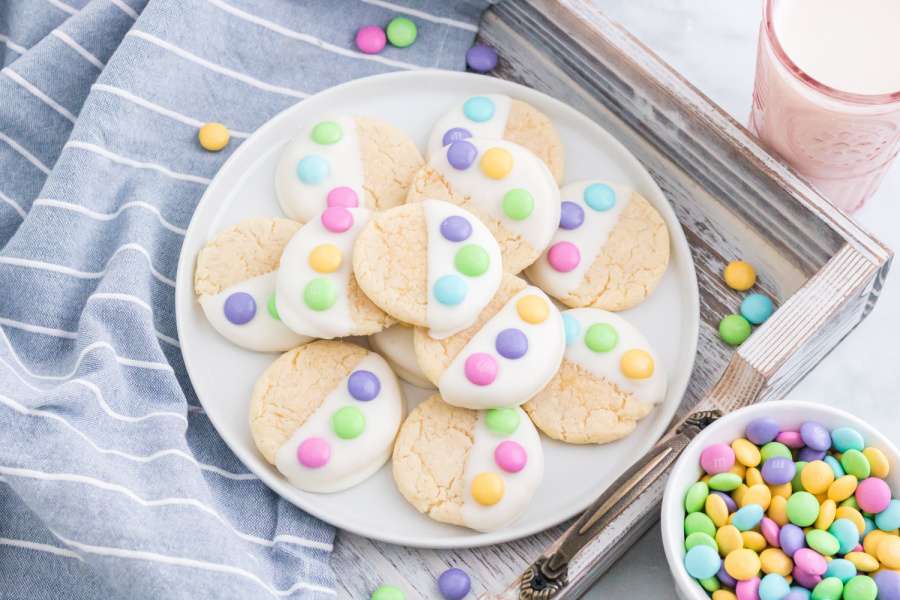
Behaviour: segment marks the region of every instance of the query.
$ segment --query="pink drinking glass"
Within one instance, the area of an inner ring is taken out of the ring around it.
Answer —
[[[885,173],[900,149],[900,90],[894,93],[877,95],[854,94],[832,88],[816,80],[799,68],[786,53],[778,39],[774,24],[774,16],[779,3],[792,0],[764,0],[763,18],[760,31],[750,127],[769,149],[779,155],[835,205],[844,211],[854,212],[877,190]],[[897,56],[884,56],[885,68],[896,64]]]

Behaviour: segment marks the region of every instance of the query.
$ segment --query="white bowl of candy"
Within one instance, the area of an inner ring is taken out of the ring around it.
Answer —
[[[786,401],[753,405],[724,416],[698,434],[673,467],[662,502],[661,525],[664,549],[676,583],[676,593],[683,600],[806,600],[810,598],[860,600],[900,600],[900,489],[900,451],[873,427],[847,412],[814,403]]]

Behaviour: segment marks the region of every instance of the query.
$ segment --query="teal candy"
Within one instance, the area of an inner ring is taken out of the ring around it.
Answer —
[[[811,597],[812,600],[841,600],[841,596],[843,591],[843,582],[839,579],[835,577],[827,577],[816,585],[812,592]]]
[[[806,533],[806,541],[808,546],[823,556],[833,556],[838,553],[841,546],[839,540],[832,534],[826,531],[817,529],[812,529]]]
[[[777,456],[782,456],[793,461],[793,457],[789,448],[785,445],[779,442],[769,442],[760,448],[761,462],[763,463],[770,458]]]
[[[694,547],[686,553],[684,561],[688,574],[698,580],[702,580],[714,577],[721,567],[721,559],[716,551],[709,547],[704,545],[700,545]]]
[[[297,166],[297,175],[302,182],[310,185],[314,185],[322,182],[329,175],[330,169],[328,161],[324,158],[318,155],[309,155],[300,160]]]
[[[717,577],[711,577],[699,581],[700,584],[706,591],[711,593],[721,588],[721,584]]]
[[[854,564],[848,560],[840,558],[837,558],[829,561],[825,575],[826,578],[835,577],[839,579],[844,584],[858,573]]]
[[[780,600],[786,596],[790,591],[790,586],[786,579],[782,576],[774,573],[770,573],[763,577],[759,584],[758,593],[759,600]]]
[[[465,298],[467,291],[467,284],[461,277],[455,274],[451,274],[443,276],[436,281],[433,288],[433,293],[438,302],[444,305],[451,306],[460,304]]]
[[[832,445],[837,451],[842,453],[848,450],[853,449],[861,452],[865,447],[865,443],[861,434],[853,428],[847,427],[841,427],[831,431]]]
[[[842,518],[834,521],[828,529],[829,533],[836,538],[839,543],[839,554],[845,554],[851,551],[860,541],[860,535],[855,524],[849,519]]]
[[[748,504],[734,513],[732,516],[732,523],[739,531],[747,531],[752,529],[760,523],[764,515],[762,507],[756,504]]]
[[[475,96],[470,98],[464,103],[463,108],[464,115],[473,122],[484,122],[489,120],[494,116],[495,110],[494,102],[489,98],[482,96]]]
[[[872,530],[876,529],[876,525],[873,519],[869,517],[864,516],[863,519],[865,524],[865,528],[863,533],[861,537],[863,538],[870,533]]]
[[[802,469],[806,466],[807,462],[805,461],[799,461],[795,462],[796,472],[794,477],[791,483],[792,487],[792,492],[804,491],[801,480],[801,473]]]
[[[684,530],[686,537],[696,532],[702,532],[714,538],[716,533],[716,528],[712,520],[703,512],[688,514],[684,521]]]
[[[688,551],[698,545],[705,545],[710,547],[717,551],[718,551],[718,545],[714,538],[706,533],[697,531],[687,536],[685,540],[685,550]]]
[[[833,472],[836,479],[841,477],[846,474],[839,462],[834,456],[828,455],[823,459],[831,468]]]
[[[755,325],[763,324],[774,312],[774,308],[772,300],[763,294],[755,293],[745,297],[740,306],[740,314],[750,322]]]
[[[880,530],[889,531],[900,528],[900,500],[892,499],[886,509],[875,516],[874,521],[876,525]]]
[[[581,331],[581,325],[575,318],[567,314],[563,314],[562,317],[563,317],[565,336],[566,345],[570,345],[579,338]]]
[[[688,489],[685,496],[684,506],[687,513],[694,513],[703,510],[709,492],[709,488],[705,482],[699,481],[691,485]]]
[[[596,183],[586,187],[583,193],[583,198],[586,204],[595,211],[601,212],[609,210],[615,206],[616,202],[616,196],[615,192],[608,184]]]

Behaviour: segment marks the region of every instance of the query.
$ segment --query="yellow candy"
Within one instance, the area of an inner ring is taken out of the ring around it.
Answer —
[[[522,320],[531,324],[538,324],[546,320],[549,315],[549,306],[546,300],[534,294],[524,296],[516,302],[516,307],[517,313]]]
[[[743,438],[735,439],[731,444],[732,450],[734,451],[737,461],[747,467],[757,467],[761,461],[761,456],[758,447],[748,440]]]
[[[712,593],[712,600],[737,600],[737,596],[733,592],[726,589],[719,589]]]
[[[741,533],[744,548],[752,550],[756,552],[760,552],[766,548],[767,543],[764,537],[761,533],[754,531],[745,531]]]
[[[742,496],[740,506],[743,507],[752,504],[756,504],[767,510],[771,502],[771,492],[766,484],[758,483],[760,484],[751,485]]]
[[[877,551],[877,557],[882,566],[892,569],[900,569],[900,537],[892,536],[887,536],[878,544]]]
[[[504,483],[502,478],[495,473],[485,472],[476,475],[472,482],[471,489],[472,496],[480,505],[490,506],[495,504],[500,501],[504,494]]]
[[[877,556],[878,548],[882,541],[883,541],[890,536],[884,532],[874,528],[869,534],[867,534],[863,540],[863,547],[865,552],[873,556]]]
[[[310,253],[308,259],[309,266],[318,273],[331,273],[335,271],[340,267],[342,259],[340,248],[332,244],[320,244],[313,249]]]
[[[793,561],[780,548],[767,548],[760,553],[761,568],[766,574],[775,573],[785,577],[789,576],[792,572],[793,566]]]
[[[222,150],[229,143],[229,133],[227,128],[223,125],[219,123],[207,123],[200,128],[198,135],[200,145],[205,149],[213,152]]]
[[[779,485],[770,485],[769,487],[773,497],[779,496],[787,500],[792,494],[792,486],[790,482]]]
[[[776,495],[772,497],[767,514],[767,516],[775,522],[780,527],[786,525],[789,521],[786,510],[787,504],[787,500],[784,496]]]
[[[828,498],[837,502],[841,502],[853,495],[858,485],[858,481],[856,477],[852,475],[844,475],[833,482],[829,487],[827,493]]]
[[[737,475],[742,479],[744,479],[746,475],[746,467],[739,463],[735,463],[729,472],[733,473]]]
[[[873,447],[868,447],[863,450],[864,456],[868,459],[871,470],[871,476],[883,479],[886,478],[889,473],[890,469],[889,461],[882,451]]]
[[[732,498],[738,506],[742,506],[742,499],[744,495],[749,488],[743,483],[731,493]]]
[[[865,529],[865,522],[861,513],[853,507],[846,506],[842,506],[837,508],[835,519],[849,519],[855,524],[861,536]]]
[[[751,288],[756,282],[756,272],[752,265],[744,261],[731,261],[725,268],[723,275],[725,281],[728,286],[738,291],[745,291]]]
[[[724,565],[726,572],[738,581],[743,581],[751,579],[758,574],[761,566],[759,556],[753,550],[747,549],[739,549],[731,552],[725,557]]]
[[[716,527],[721,527],[727,524],[729,515],[728,507],[724,500],[719,496],[715,494],[708,494],[705,504],[705,512],[713,522]]]
[[[620,368],[623,374],[630,379],[646,379],[652,376],[654,369],[654,362],[652,357],[647,351],[640,349],[630,349],[623,354],[620,360]]]
[[[745,483],[750,487],[760,484],[764,484],[764,481],[759,470],[754,467],[748,467],[745,472]]]
[[[827,530],[835,520],[837,508],[835,501],[830,499],[828,499],[821,503],[818,516],[814,524],[816,529]]]
[[[844,558],[852,563],[856,567],[858,571],[868,573],[876,570],[879,566],[878,560],[871,555],[865,552],[850,552],[845,555]]]
[[[718,528],[715,537],[718,547],[720,555],[725,556],[729,555],[730,553],[743,547],[743,539],[739,530],[732,525],[726,525]]]
[[[801,483],[804,489],[814,495],[825,493],[834,480],[834,472],[828,464],[820,460],[810,462],[804,466],[801,472]]]
[[[482,171],[487,177],[497,180],[505,178],[509,173],[513,166],[513,159],[511,153],[503,148],[495,147],[487,150],[483,155],[480,162],[480,167]]]

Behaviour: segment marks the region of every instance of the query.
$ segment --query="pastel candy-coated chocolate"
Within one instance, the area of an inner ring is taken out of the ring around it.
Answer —
[[[377,397],[380,392],[381,385],[377,376],[370,371],[364,370],[357,370],[352,373],[348,379],[348,391],[354,399],[361,401],[369,401]]]
[[[472,225],[465,217],[458,215],[453,215],[444,219],[440,226],[440,231],[442,236],[449,241],[454,242],[459,242],[464,241],[470,237],[472,233]]]
[[[799,450],[797,454],[798,461],[810,462],[822,460],[826,454],[826,451],[822,451],[813,449],[808,447],[804,447]]]
[[[686,535],[689,535],[695,532],[703,532],[715,538],[716,532],[716,527],[710,518],[705,514],[701,512],[699,512],[688,514],[684,521],[684,530]]]
[[[764,576],[760,582],[758,590],[758,594],[759,600],[780,600],[790,592],[790,586],[786,579],[782,576],[774,573],[771,573]]]
[[[775,440],[776,441],[785,445],[790,448],[798,449],[803,447],[804,445],[802,438],[799,431],[791,430],[786,430],[779,433]]]
[[[721,339],[731,346],[737,346],[744,342],[750,335],[752,331],[749,321],[741,315],[735,314],[731,314],[723,318],[719,324],[719,332]]]
[[[863,454],[870,464],[871,475],[880,478],[886,478],[890,471],[890,464],[885,454],[877,448],[872,447],[868,447],[863,450]]]
[[[737,511],[737,505],[731,496],[723,492],[719,491],[710,491],[710,493],[719,496],[723,500],[728,508],[729,513]]]
[[[806,446],[815,450],[826,451],[831,447],[831,439],[830,432],[822,424],[812,421],[806,421],[800,427],[800,434]]]
[[[446,146],[454,142],[472,137],[471,132],[467,129],[460,127],[455,127],[447,130],[442,137],[442,146]]]
[[[846,473],[856,476],[860,481],[870,476],[871,470],[868,460],[863,453],[851,448],[842,454],[840,461],[842,466]]]
[[[495,106],[493,101],[489,98],[482,96],[474,96],[466,100],[463,106],[463,114],[470,120],[476,122],[483,122],[487,121],[493,117],[495,112]]]
[[[775,456],[765,461],[762,466],[761,472],[763,479],[767,484],[774,485],[781,485],[790,482],[796,474],[796,466],[792,460],[783,456]]]
[[[732,576],[728,574],[723,565],[722,565],[716,575],[720,582],[725,585],[729,587],[733,588],[737,585],[737,581]]]
[[[780,537],[780,529],[776,522],[765,516],[761,521],[760,525],[760,529],[769,546],[777,548],[780,546],[779,535]]]
[[[889,504],[890,505],[874,517],[877,528],[883,531],[891,531],[900,527],[900,500],[892,499]]]
[[[855,497],[860,508],[865,512],[876,514],[881,512],[887,508],[891,500],[891,491],[889,486],[884,480],[873,477],[869,477],[859,482],[855,492]]]
[[[685,550],[688,551],[695,546],[700,545],[705,545],[710,547],[717,551],[718,551],[718,545],[714,538],[703,532],[695,532],[686,537],[684,545],[685,545]]]
[[[464,366],[464,370],[466,378],[475,385],[484,386],[491,384],[496,378],[499,371],[499,366],[495,358],[489,354],[485,353],[474,353],[466,359]]]
[[[843,589],[843,584],[839,579],[832,577],[826,577],[815,586],[811,596],[812,600],[840,600]]]
[[[699,481],[691,485],[686,492],[684,501],[685,509],[688,514],[698,512],[703,509],[705,503],[709,492],[708,486],[705,482]]]
[[[403,48],[410,46],[415,42],[417,35],[417,27],[413,21],[405,17],[396,17],[389,22],[386,31],[387,38],[392,45],[396,47]]]
[[[742,481],[740,476],[734,473],[728,472],[723,473],[718,473],[709,478],[708,484],[711,489],[728,492],[736,489],[741,485]]]
[[[779,534],[779,543],[781,548],[788,556],[793,557],[797,551],[805,547],[805,536],[803,530],[794,524],[789,523],[781,527]]]
[[[297,450],[297,457],[299,462],[304,466],[308,468],[318,468],[324,466],[330,460],[331,454],[331,448],[327,441],[318,437],[310,437],[303,441],[299,446]]]
[[[745,437],[756,445],[760,446],[772,441],[775,439],[779,432],[779,425],[774,419],[767,417],[752,420],[747,426],[745,432]]]
[[[745,548],[734,550],[727,555],[724,562],[726,571],[733,577],[739,581],[745,581],[750,580],[756,577],[760,570],[761,564],[758,554],[752,550]]]
[[[729,445],[722,443],[707,446],[701,453],[700,460],[701,466],[704,470],[711,475],[728,471],[735,465],[735,453]]]
[[[375,589],[371,595],[370,600],[405,600],[405,595],[402,590],[394,586],[382,585]]]
[[[888,570],[884,570],[874,574],[873,579],[877,586],[879,600],[900,600],[900,573]]]
[[[783,444],[774,441],[764,444],[760,450],[762,462],[764,462],[775,456],[780,456],[791,459],[793,457],[789,448]]]
[[[781,600],[809,600],[810,596],[810,592],[804,588],[797,586],[791,586],[791,591]]]
[[[820,506],[815,496],[806,491],[800,491],[792,494],[787,503],[787,513],[791,523],[801,527],[809,526],[813,524],[818,516]]]
[[[463,139],[451,143],[447,150],[447,157],[448,161],[452,167],[458,170],[466,170],[471,166],[477,156],[478,152],[477,148],[471,143]]]
[[[326,203],[328,207],[335,206],[349,208],[354,208],[359,206],[359,200],[357,194],[352,188],[344,186],[339,186],[330,190],[326,198]]]
[[[387,39],[385,32],[382,28],[374,25],[370,25],[360,28],[357,32],[355,38],[355,42],[358,49],[362,52],[368,54],[377,54],[385,47]]]
[[[751,579],[737,582],[735,589],[737,600],[759,600],[759,592],[760,580],[757,576]]]
[[[821,575],[815,575],[807,572],[795,565],[792,574],[794,583],[809,589],[813,589],[822,579]]]
[[[745,297],[740,306],[740,314],[752,324],[757,325],[764,323],[774,312],[774,306],[772,300],[763,294],[755,293]]]
[[[469,68],[474,71],[480,73],[486,73],[491,71],[496,67],[498,60],[498,56],[496,50],[489,46],[482,44],[475,44],[466,53],[466,62]]]
[[[845,518],[841,518],[834,521],[828,529],[829,533],[836,538],[839,543],[839,548],[838,553],[845,554],[853,550],[860,543],[860,534],[856,525],[853,521]]]
[[[822,459],[831,467],[836,479],[845,476],[846,474],[839,462],[834,456],[828,455]]]
[[[846,600],[875,600],[878,594],[878,589],[876,583],[872,578],[864,575],[857,575],[847,582],[844,588],[844,593],[843,598]]]
[[[443,572],[438,579],[438,589],[442,596],[446,600],[460,600],[468,594],[471,588],[471,581],[468,575],[462,570],[458,568],[450,568]]]
[[[732,515],[732,524],[741,531],[747,531],[752,529],[758,525],[762,519],[764,512],[762,507],[756,504],[747,504]]]
[[[840,545],[838,539],[829,532],[818,529],[813,529],[806,533],[807,545],[814,550],[823,556],[833,556],[839,551]]]
[[[515,441],[509,440],[505,440],[499,444],[495,449],[494,455],[496,464],[506,472],[512,473],[516,473],[522,470],[525,466],[527,462],[527,453],[523,447]]]
[[[580,205],[570,201],[563,201],[561,205],[560,220],[559,227],[566,230],[572,230],[576,229],[582,225],[585,219],[584,210]]]
[[[821,554],[809,548],[801,548],[794,553],[793,558],[796,568],[812,575],[823,575],[827,569],[827,562]]]
[[[245,292],[235,292],[228,296],[224,304],[223,310],[227,320],[236,325],[242,325],[252,320],[256,313],[257,308],[254,298],[249,294]]]
[[[863,451],[865,447],[864,439],[858,431],[850,427],[840,427],[831,431],[832,446],[839,452],[844,452],[850,449],[854,449],[859,451]]]
[[[825,574],[826,578],[831,577],[837,577],[843,584],[857,574],[856,567],[849,560],[838,558],[829,561]]]
[[[738,438],[731,443],[731,447],[735,454],[736,460],[747,467],[757,467],[761,461],[761,455],[759,449],[750,441],[742,438]]]
[[[684,561],[685,567],[689,575],[697,579],[705,579],[714,576],[718,571],[721,565],[721,559],[716,550],[705,545],[697,545],[692,548],[686,553]]]

